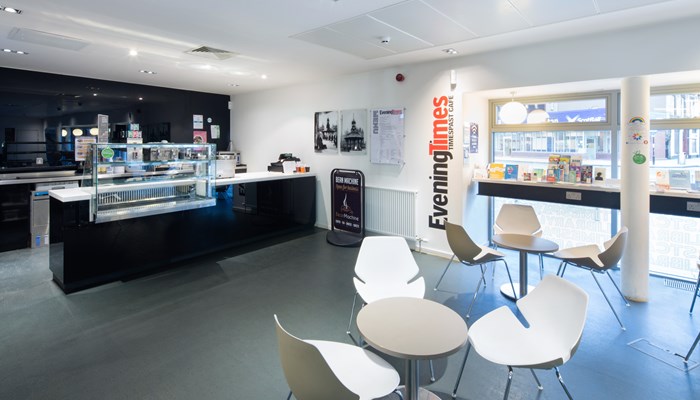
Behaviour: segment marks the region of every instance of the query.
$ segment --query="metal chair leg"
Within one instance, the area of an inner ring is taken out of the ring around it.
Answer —
[[[361,346],[361,338],[359,341],[354,338],[351,332],[351,327],[354,314],[354,312],[356,305],[356,300],[358,295],[357,291],[353,298],[352,308],[351,311],[350,318],[346,332],[346,333],[351,339],[354,344],[358,346]]]
[[[512,367],[510,366],[508,366],[508,370],[509,370],[507,383],[503,399],[506,400],[508,399],[510,389],[512,381],[513,371]]]
[[[471,344],[467,341],[467,346],[465,356],[461,366],[455,386],[452,393],[452,398],[456,398],[457,397],[456,393],[460,383],[469,353],[471,348]]]
[[[536,374],[534,370],[534,369],[531,368],[530,370],[534,378],[537,383],[538,390],[543,390],[543,387]]]
[[[567,263],[565,262],[567,261],[561,261],[557,271],[557,275],[563,278],[564,273],[566,268],[565,268]]]
[[[290,400],[292,396],[292,391],[290,391],[288,395],[287,400]]]
[[[403,394],[402,394],[401,390],[397,388],[394,392],[395,393],[399,396],[400,400],[404,400]]]
[[[698,275],[698,280],[694,293],[693,300],[691,304],[690,311],[688,312],[692,313],[694,308],[695,303],[698,296],[698,292],[700,288],[700,272]]]
[[[430,378],[431,383],[436,381],[434,370],[433,361],[431,360],[429,360]]]
[[[474,291],[474,295],[466,314],[466,319],[469,319],[472,308],[478,296],[479,291],[482,280],[485,281],[483,265],[480,265],[481,269],[481,276]]]
[[[558,367],[554,367],[555,372],[558,379],[567,396],[569,400],[573,400],[573,399],[565,384],[564,383],[563,379],[559,370]]]
[[[589,270],[599,288],[610,308],[614,314],[620,325],[622,329],[622,330],[626,330],[617,313],[613,307],[598,280],[595,275],[595,273],[593,270]]]
[[[689,350],[687,354],[684,358],[684,362],[687,363],[689,358],[693,352],[695,348],[700,340],[700,334],[699,332],[693,344]]]
[[[539,258],[540,276],[540,280],[544,279],[543,278],[543,253],[539,253]]]
[[[455,257],[454,253],[453,255],[448,263],[445,268],[442,274],[439,279],[434,288],[434,291],[437,291],[439,286],[447,271],[451,265]]]
[[[617,290],[621,297],[625,303],[627,307],[631,307],[629,303],[622,293],[619,287],[610,274],[607,270],[605,271],[611,281]]]

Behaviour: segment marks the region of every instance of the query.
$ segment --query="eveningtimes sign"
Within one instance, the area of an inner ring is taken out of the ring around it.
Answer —
[[[334,170],[332,175],[333,191],[333,228],[354,233],[362,233],[363,201],[362,197],[363,185],[363,176],[360,171],[346,170]]]
[[[428,152],[432,159],[432,173],[430,177],[432,181],[432,212],[428,216],[428,223],[430,228],[445,230],[445,223],[448,219],[448,169],[449,161],[453,159],[452,151],[454,146],[454,107],[453,96],[433,97],[432,108],[432,135],[428,147]]]

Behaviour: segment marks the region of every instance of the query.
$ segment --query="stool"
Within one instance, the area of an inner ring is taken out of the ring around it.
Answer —
[[[694,293],[693,298],[693,300],[689,312],[692,313],[693,311],[694,306],[698,296],[698,294],[700,287],[700,258],[696,261],[696,265],[698,268],[698,279]]]

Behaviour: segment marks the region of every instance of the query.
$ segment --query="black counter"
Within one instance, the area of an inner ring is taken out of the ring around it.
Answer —
[[[211,207],[97,224],[88,221],[89,213],[89,201],[64,203],[51,198],[50,245],[50,268],[56,282],[66,294],[113,281],[121,280],[171,266],[181,261],[228,248],[244,245],[301,230],[312,230],[315,224],[316,212],[316,176],[299,178],[246,183],[246,191],[255,191],[257,195],[254,204],[249,195],[245,202],[250,206],[242,210],[233,208],[237,188],[218,194],[216,206]]]

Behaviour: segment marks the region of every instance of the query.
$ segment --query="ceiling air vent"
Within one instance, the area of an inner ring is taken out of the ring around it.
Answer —
[[[222,60],[226,60],[238,54],[226,50],[218,49],[207,46],[202,46],[185,52],[187,54],[205,57],[213,59]]]

